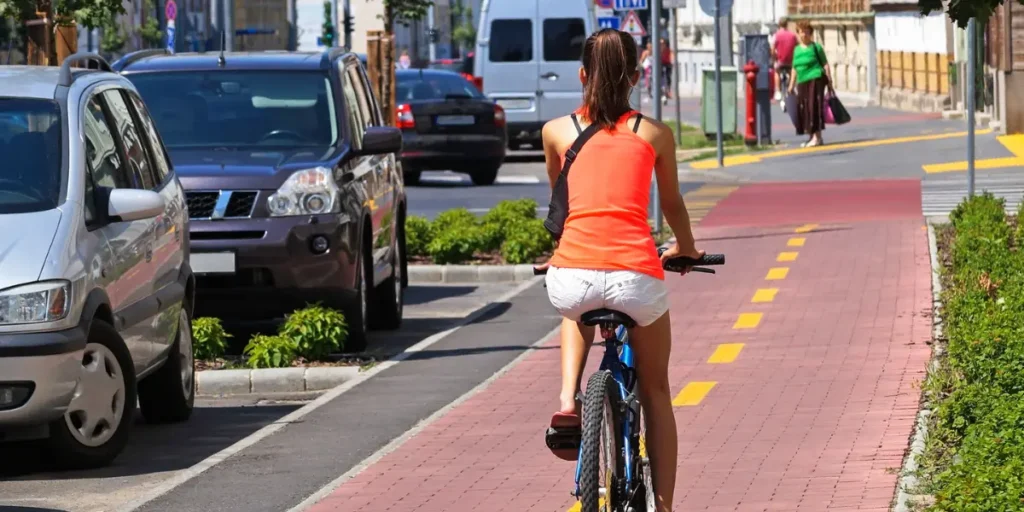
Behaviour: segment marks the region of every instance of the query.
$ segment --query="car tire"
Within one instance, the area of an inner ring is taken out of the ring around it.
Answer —
[[[492,185],[495,183],[498,172],[502,164],[498,163],[499,164],[490,164],[484,168],[470,173],[470,177],[474,185],[479,186],[487,186]]]
[[[139,402],[142,415],[147,422],[154,424],[184,422],[191,416],[194,405],[196,387],[194,363],[194,348],[191,327],[191,321],[187,308],[183,307],[179,313],[178,330],[175,341],[168,354],[167,359],[157,371],[139,382],[138,387]]]
[[[405,259],[404,252],[404,227],[400,223],[397,229],[395,246],[392,255],[391,265],[393,270],[392,275],[373,290],[371,308],[372,327],[376,329],[391,330],[396,330],[401,327],[404,305],[404,284],[405,278],[403,264]]]
[[[91,469],[108,465],[121,453],[127,442],[133,421],[137,394],[133,360],[120,334],[108,323],[97,319],[92,322],[82,362],[82,375],[66,413],[49,424],[49,437],[46,442],[46,448],[55,463],[63,469]],[[93,416],[101,418],[87,433],[88,411],[94,409]],[[108,417],[106,408],[99,408],[97,404],[105,402],[112,405]]]
[[[369,253],[371,242],[369,236],[364,236],[361,241],[358,259],[356,284],[357,286],[355,303],[348,308],[349,312],[346,316],[348,327],[348,335],[342,350],[346,353],[359,353],[366,350],[368,342],[368,331],[370,304],[370,291],[372,287],[372,258]]]
[[[421,170],[409,170],[403,172],[403,180],[405,185],[418,185],[420,182],[421,174]]]
[[[509,141],[508,146],[509,149],[513,151],[517,151],[521,149],[522,148],[522,144],[520,142],[516,141]]]

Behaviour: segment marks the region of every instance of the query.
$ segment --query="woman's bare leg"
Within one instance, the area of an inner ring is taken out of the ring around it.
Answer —
[[[582,375],[587,358],[594,339],[595,328],[563,318],[561,329],[562,389],[560,395],[560,412],[567,413],[579,413],[576,406],[576,394],[580,388]]]
[[[659,512],[671,512],[676,478],[678,450],[677,433],[667,372],[671,345],[671,325],[669,312],[665,314],[647,327],[636,327],[630,330],[630,344],[634,348],[640,398],[646,419],[646,448],[651,462],[654,491]]]

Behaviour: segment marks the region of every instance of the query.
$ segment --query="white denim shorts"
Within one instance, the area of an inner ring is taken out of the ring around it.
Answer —
[[[547,272],[546,281],[549,298],[552,304],[561,315],[573,321],[579,321],[583,313],[604,308],[614,310],[628,315],[640,326],[650,325],[662,316],[668,309],[667,289],[663,280],[641,273],[629,271],[612,271],[566,268],[558,268],[551,266]]]

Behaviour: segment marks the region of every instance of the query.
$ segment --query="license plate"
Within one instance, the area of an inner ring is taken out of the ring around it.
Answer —
[[[192,253],[190,256],[190,264],[194,273],[201,274],[234,274],[236,271],[236,258],[234,253],[230,252],[222,252],[220,253]]]
[[[441,115],[437,117],[437,125],[454,126],[463,126],[475,124],[475,117],[472,115]]]
[[[527,110],[531,108],[531,101],[527,99],[499,99],[495,102],[504,109],[509,110]]]

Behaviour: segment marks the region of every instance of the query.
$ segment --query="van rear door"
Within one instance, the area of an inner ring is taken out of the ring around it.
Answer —
[[[484,93],[504,108],[510,137],[515,137],[522,130],[530,131],[539,130],[541,121],[538,100],[539,51],[536,42],[539,29],[536,25],[538,0],[518,0],[514,1],[490,1],[485,3],[478,41],[478,51],[474,58],[482,72]]]
[[[540,117],[544,121],[571,114],[582,102],[582,86],[578,77],[583,47],[587,36],[593,29],[590,11],[585,0],[561,0],[557,2],[547,2],[542,12],[543,17],[539,22],[541,26],[537,36],[537,45],[540,49],[539,79]]]

